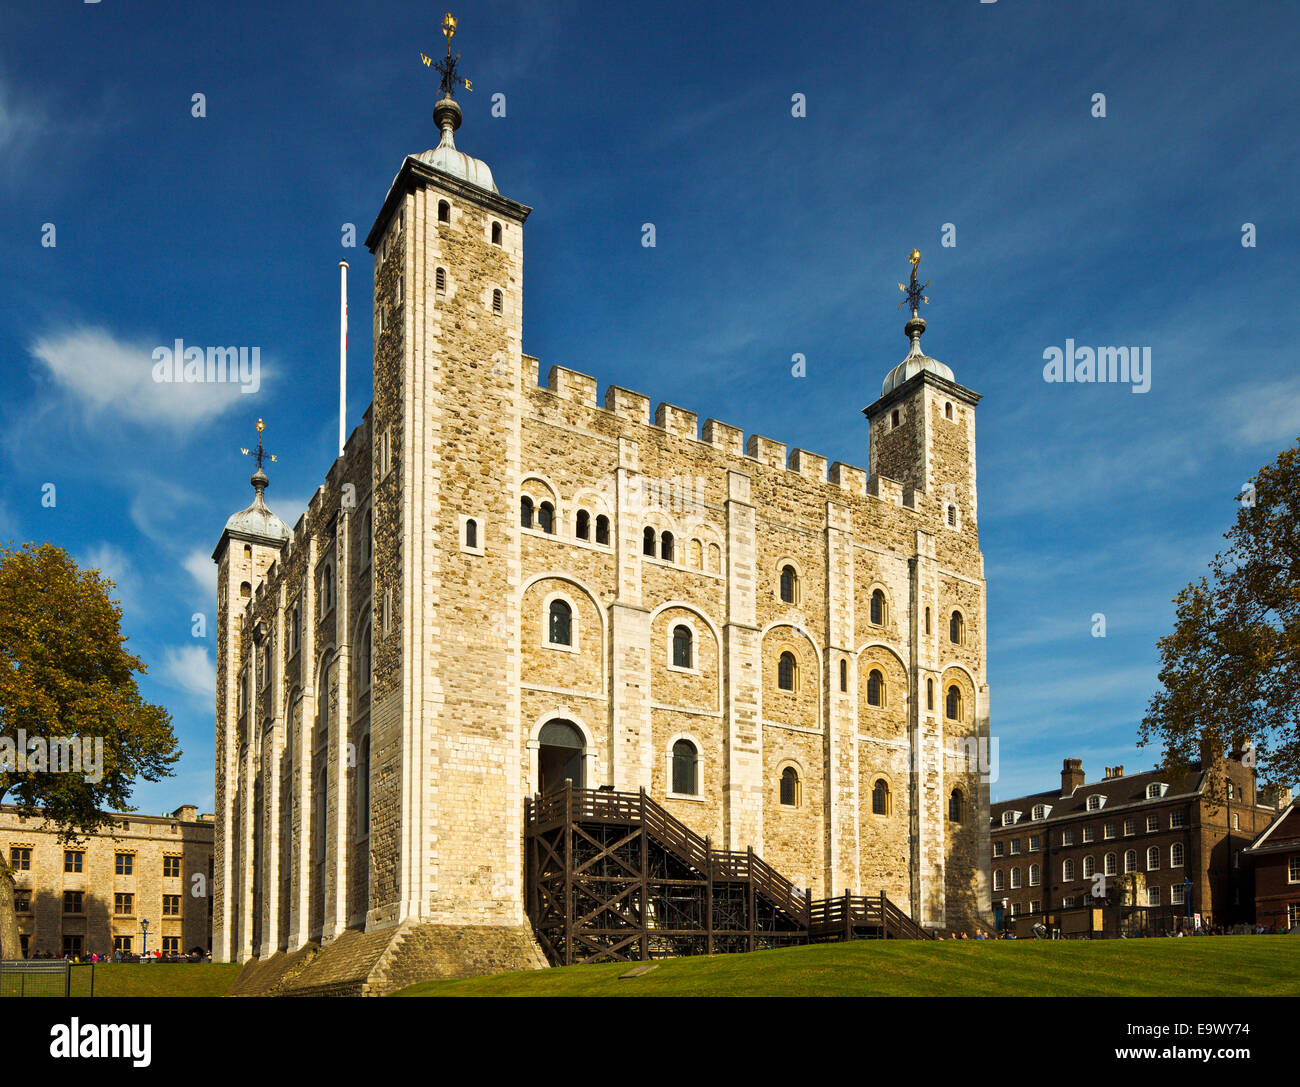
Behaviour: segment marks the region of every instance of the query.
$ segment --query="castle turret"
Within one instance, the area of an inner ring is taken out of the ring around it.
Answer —
[[[249,676],[240,669],[242,622],[245,608],[291,534],[288,528],[265,504],[265,491],[270,482],[261,465],[268,456],[261,445],[262,421],[258,419],[258,449],[244,452],[257,457],[257,469],[249,480],[256,494],[251,505],[229,517],[212,557],[218,566],[217,599],[217,648],[215,816],[220,831],[216,836],[213,889],[220,909],[213,918],[213,955],[220,962],[247,952],[249,933],[236,931],[234,917],[250,915],[252,884],[252,855],[242,856],[236,866],[231,843],[247,839],[239,834],[241,825],[246,835],[254,815],[248,783],[251,779],[247,722],[250,709]]]
[[[376,779],[402,783],[400,790],[377,792],[369,924],[422,920],[513,926],[523,925],[519,822],[518,636],[506,606],[519,595],[518,493],[523,373],[522,344],[522,227],[531,209],[501,195],[488,165],[455,147],[463,114],[452,93],[463,83],[449,49],[433,117],[441,133],[437,148],[405,158],[365,244],[375,255],[376,324],[373,421],[377,453],[374,499],[376,554],[374,593],[378,614],[371,720]],[[385,832],[389,826],[419,832],[411,841]]]

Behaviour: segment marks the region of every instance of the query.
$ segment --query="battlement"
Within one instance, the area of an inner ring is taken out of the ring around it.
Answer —
[[[919,488],[879,475],[873,478],[866,469],[837,462],[829,465],[825,456],[799,448],[788,450],[786,444],[758,434],[751,434],[746,441],[742,429],[712,418],[705,419],[701,432],[697,413],[665,402],[659,403],[651,417],[649,397],[613,384],[606,387],[603,402],[598,396],[598,379],[559,365],[551,365],[543,388],[561,399],[587,407],[604,410],[630,422],[659,429],[674,436],[700,442],[737,457],[744,457],[774,469],[793,472],[810,482],[832,486],[848,494],[872,497],[899,507],[916,510]],[[524,360],[541,367],[536,357],[523,354]]]

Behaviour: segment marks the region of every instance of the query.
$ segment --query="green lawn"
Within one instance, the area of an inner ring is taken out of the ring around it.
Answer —
[[[156,963],[147,965],[118,963],[101,963],[94,966],[94,996],[99,997],[199,997],[222,996],[234,981],[241,968],[239,964],[215,963]],[[84,995],[89,968],[75,967],[73,974],[74,995]]]
[[[1300,938],[1288,936],[1225,936],[1101,941],[861,941],[742,954],[662,960],[655,970],[636,978],[619,979],[630,965],[600,964],[451,981],[424,982],[402,990],[398,996],[960,996],[1107,996],[1300,995]]]

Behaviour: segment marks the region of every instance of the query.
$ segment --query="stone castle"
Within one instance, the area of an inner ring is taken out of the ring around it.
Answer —
[[[968,927],[985,918],[989,901],[985,585],[977,532],[975,409],[979,398],[919,347],[925,324],[913,307],[909,351],[868,408],[869,472],[716,421],[617,387],[555,365],[539,388],[537,360],[522,352],[524,206],[500,194],[488,166],[455,148],[460,108],[447,96],[435,108],[440,146],[404,160],[365,243],[374,256],[373,402],[292,532],[266,507],[260,460],[252,506],[230,518],[213,555],[219,567],[214,958],[282,963],[277,984],[318,955],[316,991],[365,975],[372,989],[401,976],[540,964],[524,910],[523,800],[562,783],[646,792],[718,847],[749,848],[814,895],[884,892],[928,928]],[[441,966],[395,966],[402,946],[423,947]],[[472,953],[462,947],[467,932],[483,936]],[[335,944],[340,967],[323,969]]]

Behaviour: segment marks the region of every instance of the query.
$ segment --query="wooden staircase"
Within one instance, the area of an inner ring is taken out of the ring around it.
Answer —
[[[830,941],[882,938],[929,939],[933,937],[885,896],[843,896],[814,900],[750,850],[718,850],[644,793],[575,789],[568,783],[554,792],[525,801],[527,909],[541,947],[553,965],[743,951]]]

